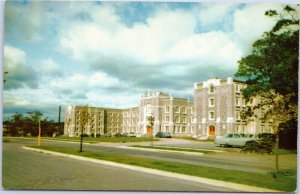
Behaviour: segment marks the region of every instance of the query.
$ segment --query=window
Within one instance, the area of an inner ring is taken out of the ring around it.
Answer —
[[[186,123],[186,117],[181,117],[181,123]]]
[[[240,112],[241,111],[236,111],[236,120],[240,120],[241,119]]]
[[[165,126],[165,131],[168,132],[169,132],[169,126]]]
[[[165,122],[169,122],[169,116],[165,116]]]
[[[165,112],[169,113],[170,109],[170,107],[168,106],[165,107]]]
[[[245,106],[246,106],[246,102],[244,98],[242,98],[242,105]]]
[[[175,112],[178,113],[180,112],[180,109],[177,105],[175,108]]]
[[[186,127],[184,126],[182,126],[182,131],[180,132],[185,133],[186,133]]]
[[[240,86],[241,85],[237,84],[236,83],[235,88],[236,93],[239,93],[240,91]]]
[[[179,116],[175,116],[175,123],[179,123]]]
[[[146,113],[148,113],[148,114],[152,112],[151,110],[151,106],[152,105],[148,104],[146,106]]]
[[[210,120],[214,120],[215,118],[215,114],[212,110],[210,113],[209,111],[209,118]]]
[[[193,115],[194,111],[194,107],[191,108],[191,112]]]
[[[214,93],[215,89],[213,85],[210,85],[209,89],[209,93]]]
[[[209,107],[214,107],[215,105],[215,99],[214,98],[210,98],[209,101]]]
[[[182,107],[181,111],[183,112],[181,113],[186,113],[186,107]]]
[[[240,106],[240,98],[236,97],[235,100],[235,104],[236,106]]]

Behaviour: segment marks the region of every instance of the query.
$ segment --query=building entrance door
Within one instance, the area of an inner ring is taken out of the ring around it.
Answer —
[[[149,126],[147,126],[147,134],[150,135],[152,134],[152,128]]]
[[[209,135],[211,136],[215,136],[215,127],[216,126],[212,125],[210,126],[209,127]]]

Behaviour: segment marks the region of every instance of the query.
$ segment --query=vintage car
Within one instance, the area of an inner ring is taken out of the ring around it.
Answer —
[[[228,146],[243,147],[248,143],[255,142],[256,140],[256,136],[252,134],[234,133],[229,133],[224,136],[217,136],[215,140],[215,144],[217,145],[224,146]]]

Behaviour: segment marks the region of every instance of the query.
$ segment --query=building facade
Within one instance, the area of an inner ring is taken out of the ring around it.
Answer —
[[[224,135],[229,132],[242,133],[253,133],[272,132],[272,122],[264,122],[257,118],[253,118],[252,122],[241,119],[241,112],[246,106],[241,90],[248,86],[240,81],[236,81],[229,77],[226,80],[222,79],[214,78],[207,80],[202,83],[195,83],[193,89],[194,103],[190,102],[189,99],[177,98],[165,93],[148,91],[140,96],[140,102],[138,107],[123,109],[117,109],[88,107],[89,118],[87,123],[83,126],[80,112],[83,111],[83,107],[77,106],[67,106],[65,113],[65,119],[64,134],[67,136],[79,136],[82,129],[84,133],[93,136],[108,134],[125,133],[134,133],[138,136],[149,135],[147,136],[155,135],[158,131],[168,132],[173,136],[192,136],[196,138],[213,138],[216,136]],[[258,104],[261,98],[255,98],[252,105]],[[150,117],[154,118],[153,127],[149,121]],[[260,115],[262,111],[257,111],[256,114]]]
[[[241,119],[241,111],[245,109],[247,105],[243,96],[241,90],[247,87],[245,83],[240,81],[234,80],[229,76],[226,80],[215,78],[207,80],[202,83],[194,83],[194,116],[195,120],[194,125],[195,131],[194,129],[193,137],[207,137],[222,136],[229,132],[240,133],[250,133],[252,134],[266,132],[272,132],[272,122],[263,122],[258,118],[253,118],[252,121]],[[257,97],[253,101],[253,105],[258,103],[261,99]],[[262,111],[257,111],[256,115],[260,115]]]

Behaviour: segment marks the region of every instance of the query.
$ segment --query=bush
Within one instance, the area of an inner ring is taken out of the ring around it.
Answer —
[[[120,133],[117,133],[113,136],[117,138],[123,137],[124,136]]]
[[[88,137],[90,136],[86,133],[84,133],[83,132],[82,137]]]
[[[163,137],[163,133],[164,132],[160,131],[156,133],[155,137],[162,138]]]

